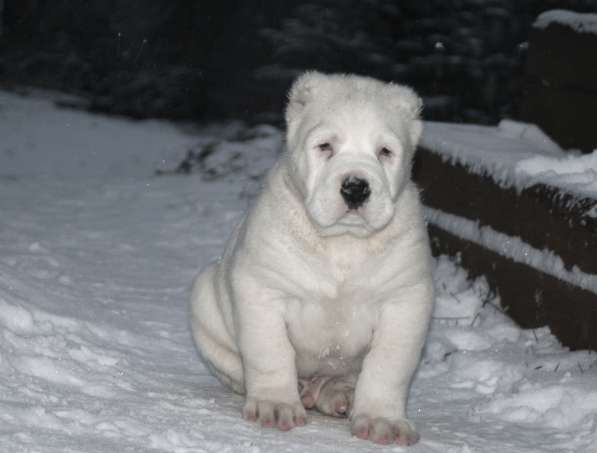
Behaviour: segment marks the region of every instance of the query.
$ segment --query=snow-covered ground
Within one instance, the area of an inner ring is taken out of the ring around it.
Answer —
[[[0,92],[0,452],[243,452],[402,451],[401,447],[381,447],[350,437],[346,421],[311,414],[308,426],[285,433],[259,428],[240,420],[241,398],[222,387],[200,362],[189,336],[187,306],[190,283],[197,270],[218,255],[228,234],[254,192],[256,176],[274,156],[282,138],[279,131],[266,127],[251,131],[241,141],[238,124],[200,129],[159,122],[135,122],[54,108],[47,94],[26,98]],[[459,453],[597,452],[597,354],[565,351],[547,330],[522,331],[504,316],[483,279],[468,280],[464,271],[444,257],[436,261],[437,306],[425,355],[414,383],[409,410],[423,437],[412,452]],[[217,148],[213,165],[221,170],[219,177],[154,176],[155,168],[174,168],[190,148],[208,144]],[[218,163],[218,156],[233,156],[238,165]]]

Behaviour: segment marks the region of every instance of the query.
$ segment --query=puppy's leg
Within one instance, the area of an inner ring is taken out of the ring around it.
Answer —
[[[289,341],[284,314],[283,302],[272,294],[255,287],[245,288],[242,294],[252,295],[252,300],[239,300],[239,344],[243,362],[246,393],[246,401],[243,411],[243,416],[246,420],[259,422],[263,427],[277,427],[282,430],[288,430],[296,426],[304,425],[306,420],[306,412],[299,398],[294,349]]]
[[[221,306],[225,301],[219,300],[216,295],[215,286],[217,284],[215,276],[215,267],[212,265],[204,270],[195,280],[191,300],[191,327],[195,342],[203,358],[208,366],[222,383],[229,386],[237,393],[244,393],[242,362],[234,340],[230,335],[223,316]]]
[[[406,402],[411,379],[416,368],[424,342],[432,306],[432,284],[425,284],[401,293],[401,299],[386,303],[382,306],[378,324],[375,330],[370,350],[364,360],[362,370],[359,376],[355,392],[354,406],[351,415],[351,433],[360,438],[383,444],[396,443],[403,445],[412,445],[418,441],[419,436],[406,418]]]

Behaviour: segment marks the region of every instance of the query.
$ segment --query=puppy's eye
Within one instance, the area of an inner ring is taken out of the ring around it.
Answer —
[[[329,142],[325,142],[317,145],[318,150],[326,155],[327,155],[328,159],[332,157],[334,153],[334,151],[332,146]]]
[[[383,147],[379,150],[378,155],[381,158],[389,158],[393,156],[393,152],[389,149],[387,147]]]

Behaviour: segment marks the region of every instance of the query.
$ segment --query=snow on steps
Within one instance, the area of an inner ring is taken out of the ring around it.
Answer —
[[[505,120],[497,127],[432,123],[427,124],[414,169],[415,178],[422,190],[427,211],[434,252],[458,255],[465,266],[477,275],[486,273],[491,285],[501,296],[502,303],[517,322],[526,327],[549,325],[564,344],[573,348],[597,348],[597,332],[591,327],[597,324],[597,164],[597,151],[587,155],[565,153],[535,126]]]
[[[580,33],[586,33],[597,34],[597,14],[589,14],[577,13],[572,11],[555,9],[553,10],[546,11],[539,15],[533,26],[534,28],[543,29],[554,23],[566,26]]]

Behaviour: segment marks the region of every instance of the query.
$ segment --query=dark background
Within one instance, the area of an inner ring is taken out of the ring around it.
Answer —
[[[516,117],[523,89],[527,42],[532,23],[541,11],[557,8],[586,12],[597,12],[596,0],[306,0],[198,1],[189,0],[0,0],[3,4],[0,33],[0,85],[10,88],[29,84],[79,94],[88,100],[87,108],[141,118],[158,117],[210,120],[232,117],[252,122],[280,120],[285,94],[293,78],[304,69],[361,73],[414,86],[425,98],[425,119],[487,123],[494,123],[505,116]]]

